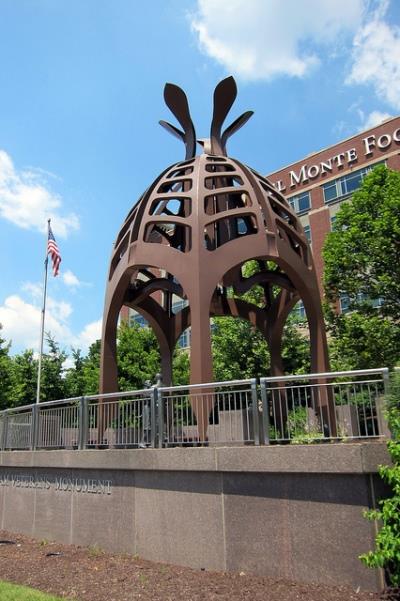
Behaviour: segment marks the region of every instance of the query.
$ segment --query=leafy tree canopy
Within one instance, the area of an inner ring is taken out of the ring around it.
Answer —
[[[400,317],[400,173],[389,170],[384,166],[378,166],[365,179],[360,189],[354,193],[352,201],[343,203],[337,213],[333,231],[329,234],[325,243],[323,254],[325,265],[324,281],[325,291],[328,301],[335,301],[342,294],[348,295],[352,309],[359,308],[365,313],[372,312],[371,302],[375,299],[381,299],[380,313],[398,322]]]
[[[393,368],[400,356],[400,330],[398,325],[378,314],[372,315],[365,315],[357,311],[348,314],[336,316],[331,323],[331,329],[332,337],[330,343],[331,366],[333,370],[354,369],[365,369],[382,366]]]
[[[332,336],[331,345],[332,368],[340,369],[369,368],[383,365],[393,367],[400,357],[400,173],[389,170],[384,166],[377,166],[365,179],[360,189],[354,194],[351,202],[343,203],[337,213],[333,231],[327,236],[323,253],[325,265],[324,282],[326,298],[331,305],[327,308],[326,316]],[[337,316],[333,303],[345,294],[350,302],[350,314]]]
[[[13,379],[13,387],[8,406],[9,407],[31,404],[35,403],[36,399],[37,375],[37,361],[34,357],[33,351],[29,349],[13,357],[12,361]]]
[[[60,348],[59,344],[55,340],[50,334],[47,334],[46,341],[48,348],[48,352],[43,355],[42,362],[41,391],[40,395],[42,400],[48,401],[65,398],[67,395],[66,383],[64,377],[63,365],[68,356],[66,352]]]
[[[12,389],[12,363],[11,359],[9,355],[10,343],[6,343],[5,339],[2,338],[1,333],[2,327],[0,323],[0,409],[7,407]]]
[[[98,340],[89,347],[88,353],[83,362],[83,390],[84,394],[91,395],[98,394],[99,390],[100,357],[101,347],[101,341]]]
[[[152,330],[148,327],[141,327],[135,323],[130,326],[123,321],[118,329],[117,348],[119,379],[119,384],[120,390],[128,390],[141,389],[146,381],[155,382],[156,375],[160,370],[160,355],[158,343]]]
[[[245,379],[265,375],[269,366],[269,353],[267,344],[260,332],[245,320],[229,317],[218,317],[213,320],[212,344],[214,367],[214,373],[216,381],[222,381],[234,379]]]

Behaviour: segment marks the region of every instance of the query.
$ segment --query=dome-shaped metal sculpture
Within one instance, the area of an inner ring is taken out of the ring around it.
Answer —
[[[144,316],[153,328],[160,344],[162,360],[162,378],[165,385],[172,381],[172,354],[178,338],[187,327],[191,327],[190,362],[190,383],[203,383],[213,381],[210,326],[210,316],[223,315],[247,319],[263,333],[270,350],[272,375],[283,374],[281,351],[283,328],[290,312],[299,300],[303,301],[310,331],[311,363],[313,373],[328,370],[327,345],[317,279],[309,244],[300,221],[284,197],[263,176],[236,160],[226,156],[226,140],[247,121],[253,112],[246,112],[222,133],[222,125],[236,97],[236,83],[231,76],[218,84],[214,93],[214,106],[210,140],[201,141],[205,153],[195,157],[196,137],[185,93],[177,86],[166,84],[164,93],[165,101],[183,128],[183,132],[162,120],[162,125],[186,144],[186,159],[167,168],[146,191],[129,213],[118,235],[112,255],[107,284],[103,325],[100,392],[117,391],[116,332],[118,316],[122,306],[127,305]],[[265,303],[262,308],[237,297],[249,290],[254,285],[262,286]],[[244,263],[252,259],[257,260],[258,272],[246,278],[243,272]],[[172,301],[176,296],[188,301],[187,306],[175,314],[172,309]]]

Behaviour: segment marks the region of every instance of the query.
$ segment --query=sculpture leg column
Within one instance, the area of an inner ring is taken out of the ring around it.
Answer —
[[[303,299],[304,304],[307,316],[310,334],[311,360],[311,373],[321,373],[329,371],[329,360],[326,335],[322,311],[320,306],[311,302],[307,299]],[[331,386],[327,386],[327,380],[322,378],[316,381],[320,385],[313,389],[313,402],[315,413],[320,414],[324,435],[334,437],[337,435],[336,416],[333,390]]]
[[[116,343],[117,325],[119,310],[111,307],[108,312],[103,326],[102,342],[100,364],[100,385],[99,389],[100,393],[116,392],[118,388],[117,348]],[[115,406],[105,404],[104,399],[100,398],[98,405],[97,428],[97,444],[104,444],[104,435],[107,428],[113,419]]]
[[[269,326],[267,339],[269,347],[271,364],[270,371],[272,377],[284,375],[284,370],[282,358],[282,340],[284,327],[289,313],[293,306],[294,302],[287,291],[282,290],[269,311],[268,320]],[[275,427],[279,436],[285,437],[288,409],[287,404],[287,395],[284,383],[277,382],[271,394],[272,398],[272,407]]]
[[[165,345],[160,343],[161,357],[161,381],[163,386],[172,386],[172,361],[173,351],[165,341]],[[174,440],[174,434],[175,436],[174,428],[175,426],[173,416],[174,416],[173,409],[173,402],[166,397],[163,401],[163,405],[159,407],[159,410],[163,411],[163,419],[164,427],[166,430],[165,434],[168,441]],[[161,432],[159,436],[164,437],[164,432]],[[161,404],[161,399],[159,401]]]
[[[190,300],[191,328],[190,382],[192,384],[211,382],[213,378],[210,324],[209,312],[210,308],[210,299],[203,296],[195,299],[193,303]],[[191,396],[190,402],[197,422],[199,441],[203,442],[207,440],[207,432],[210,413],[214,405],[214,392],[209,389],[197,389]]]
[[[161,361],[161,380],[163,386],[172,386],[172,364],[173,350],[169,349],[162,352]]]

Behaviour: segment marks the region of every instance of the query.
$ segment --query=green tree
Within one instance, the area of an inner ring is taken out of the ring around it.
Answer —
[[[63,376],[63,365],[67,357],[67,353],[63,350],[61,350],[59,345],[50,334],[47,334],[46,341],[48,348],[48,352],[43,354],[42,363],[41,388],[40,397],[42,401],[50,401],[65,398],[66,394],[66,387],[65,380]]]
[[[2,325],[0,323],[0,409],[6,408],[9,406],[12,393],[13,382],[12,373],[12,361],[9,355],[10,343],[7,343],[1,336]]]
[[[369,308],[373,300],[380,299],[382,304],[379,310],[381,314],[398,322],[400,315],[400,173],[389,170],[383,166],[378,166],[365,179],[360,189],[354,193],[351,202],[343,203],[337,213],[333,231],[327,236],[323,253],[325,265],[324,278],[325,291],[328,301],[334,301],[344,294],[348,295],[352,309],[360,309],[365,312]]]
[[[155,382],[156,375],[160,370],[160,355],[159,346],[151,327],[141,327],[134,323],[131,327],[123,321],[118,329],[117,344],[117,350],[119,381],[119,386],[120,390],[129,390],[140,389],[144,387],[146,381]]]
[[[310,373],[310,343],[308,335],[304,334],[303,332],[307,322],[302,322],[290,315],[284,328],[282,343],[282,356],[284,372],[289,374]]]
[[[83,393],[87,395],[99,394],[100,356],[101,350],[101,340],[98,340],[90,345],[87,356],[84,358],[82,372],[83,370]]]
[[[85,360],[80,349],[72,348],[71,350],[72,358],[74,363],[73,367],[68,369],[65,374],[65,393],[67,397],[76,397],[84,395],[86,393],[85,388],[85,377],[84,372]]]
[[[269,353],[267,344],[260,332],[247,321],[241,319],[229,317],[216,317],[213,321],[212,343],[214,374],[216,380],[220,381],[258,377],[266,374],[269,366]]]
[[[399,326],[389,319],[376,314],[365,314],[357,311],[347,314],[334,316],[330,323],[330,330],[332,334],[330,345],[331,366],[333,370],[350,369],[364,369],[381,366],[393,367],[400,356],[400,331]]]
[[[21,353],[16,355],[12,359],[13,387],[10,405],[8,405],[13,407],[35,403],[36,399],[37,379],[37,361],[34,357],[33,350],[29,349]]]
[[[366,368],[384,364],[390,366],[396,364],[400,357],[400,243],[400,173],[378,166],[365,179],[360,189],[354,193],[351,202],[343,203],[337,213],[333,231],[327,237],[323,252],[325,266],[324,281],[325,293],[329,306],[326,312],[327,322],[332,335],[332,365],[337,368]],[[343,294],[348,298],[351,314],[338,316],[333,306]]]
[[[176,348],[174,353],[173,360],[173,383],[177,386],[182,385],[186,385],[189,383],[190,365],[190,356],[188,351],[180,348]]]

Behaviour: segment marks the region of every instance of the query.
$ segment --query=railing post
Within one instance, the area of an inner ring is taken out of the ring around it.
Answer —
[[[158,387],[152,387],[150,391],[150,435],[151,439],[150,440],[150,444],[151,448],[155,448],[158,442],[157,439],[157,420],[158,394]]]
[[[88,401],[86,397],[82,396],[79,401],[78,423],[79,425],[79,434],[78,449],[83,450],[86,448],[88,440]]]
[[[269,415],[269,411],[266,386],[267,384],[265,379],[261,377],[260,382],[261,391],[262,407],[262,420],[264,433],[263,434],[264,444],[269,446],[270,442],[270,436],[269,432],[270,424]]]
[[[383,399],[376,398],[375,402],[378,422],[379,435],[384,437],[391,438],[392,436],[391,432],[389,428],[385,413],[386,409],[387,409],[389,397],[391,393],[391,388],[389,370],[388,368],[384,368],[382,375],[384,390]]]
[[[164,417],[163,396],[162,392],[155,386],[157,397],[157,409],[158,413],[157,418],[158,428],[158,447],[163,449],[164,426]]]
[[[7,445],[8,425],[8,416],[6,412],[2,417],[3,424],[2,429],[1,450],[3,451],[5,450]]]
[[[382,373],[384,387],[384,391],[385,397],[386,398],[389,396],[390,392],[390,384],[389,369],[385,367]]]
[[[36,450],[38,445],[39,423],[40,410],[38,405],[37,404],[32,407],[31,435],[31,450]]]
[[[260,436],[259,419],[258,404],[257,387],[257,383],[254,378],[251,382],[252,409],[253,422],[254,442],[255,445],[260,445]]]

